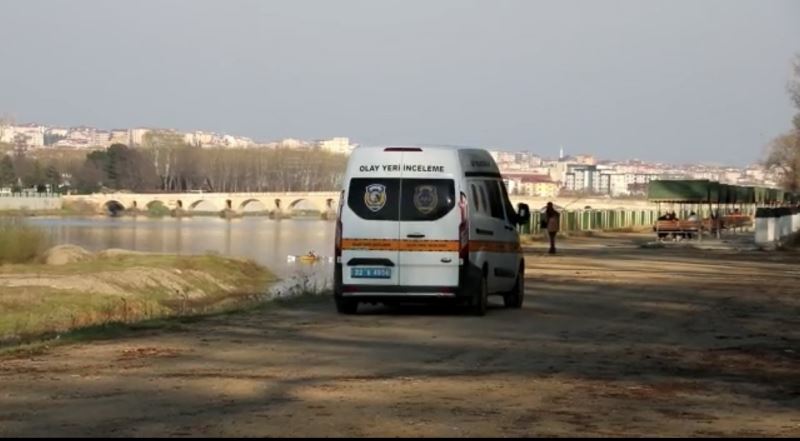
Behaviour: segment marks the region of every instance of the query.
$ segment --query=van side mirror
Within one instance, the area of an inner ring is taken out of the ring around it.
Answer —
[[[531,215],[530,210],[528,205],[523,203],[519,203],[517,211],[517,225],[524,225],[529,223]]]

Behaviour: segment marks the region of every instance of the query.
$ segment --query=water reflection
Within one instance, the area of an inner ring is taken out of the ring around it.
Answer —
[[[39,217],[27,219],[29,223],[45,229],[51,237],[54,244],[74,244],[93,251],[111,248],[120,248],[138,251],[183,254],[199,254],[213,252],[228,256],[249,258],[268,267],[282,278],[304,275],[327,279],[332,273],[332,264],[325,261],[311,265],[302,263],[287,263],[287,256],[304,254],[312,250],[323,256],[332,256],[335,227],[334,222],[312,219],[291,219],[275,220],[264,217],[248,217],[232,219],[209,217],[170,218],[124,217],[117,218],[101,217]]]

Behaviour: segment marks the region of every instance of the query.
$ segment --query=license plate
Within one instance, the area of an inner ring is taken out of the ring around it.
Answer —
[[[391,278],[391,268],[351,268],[351,278],[365,278],[382,279],[386,279]]]

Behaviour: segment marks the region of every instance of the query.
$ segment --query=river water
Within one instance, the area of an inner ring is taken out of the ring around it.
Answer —
[[[325,261],[312,264],[287,262],[287,256],[304,254],[312,250],[323,256],[332,256],[335,232],[335,222],[315,219],[288,219],[274,220],[267,217],[256,216],[231,219],[213,217],[151,218],[142,216],[132,217],[97,217],[34,217],[26,219],[27,223],[44,229],[50,237],[53,244],[74,244],[93,251],[111,248],[120,248],[138,251],[188,255],[212,252],[227,256],[250,258],[267,267],[281,278],[286,279],[311,275],[316,281],[331,280],[333,264]]]

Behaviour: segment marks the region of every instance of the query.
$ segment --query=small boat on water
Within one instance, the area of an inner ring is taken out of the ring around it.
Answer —
[[[321,256],[314,254],[307,254],[303,255],[291,255],[287,256],[287,263],[302,263],[311,264],[319,262],[333,262],[333,257],[327,256]]]

